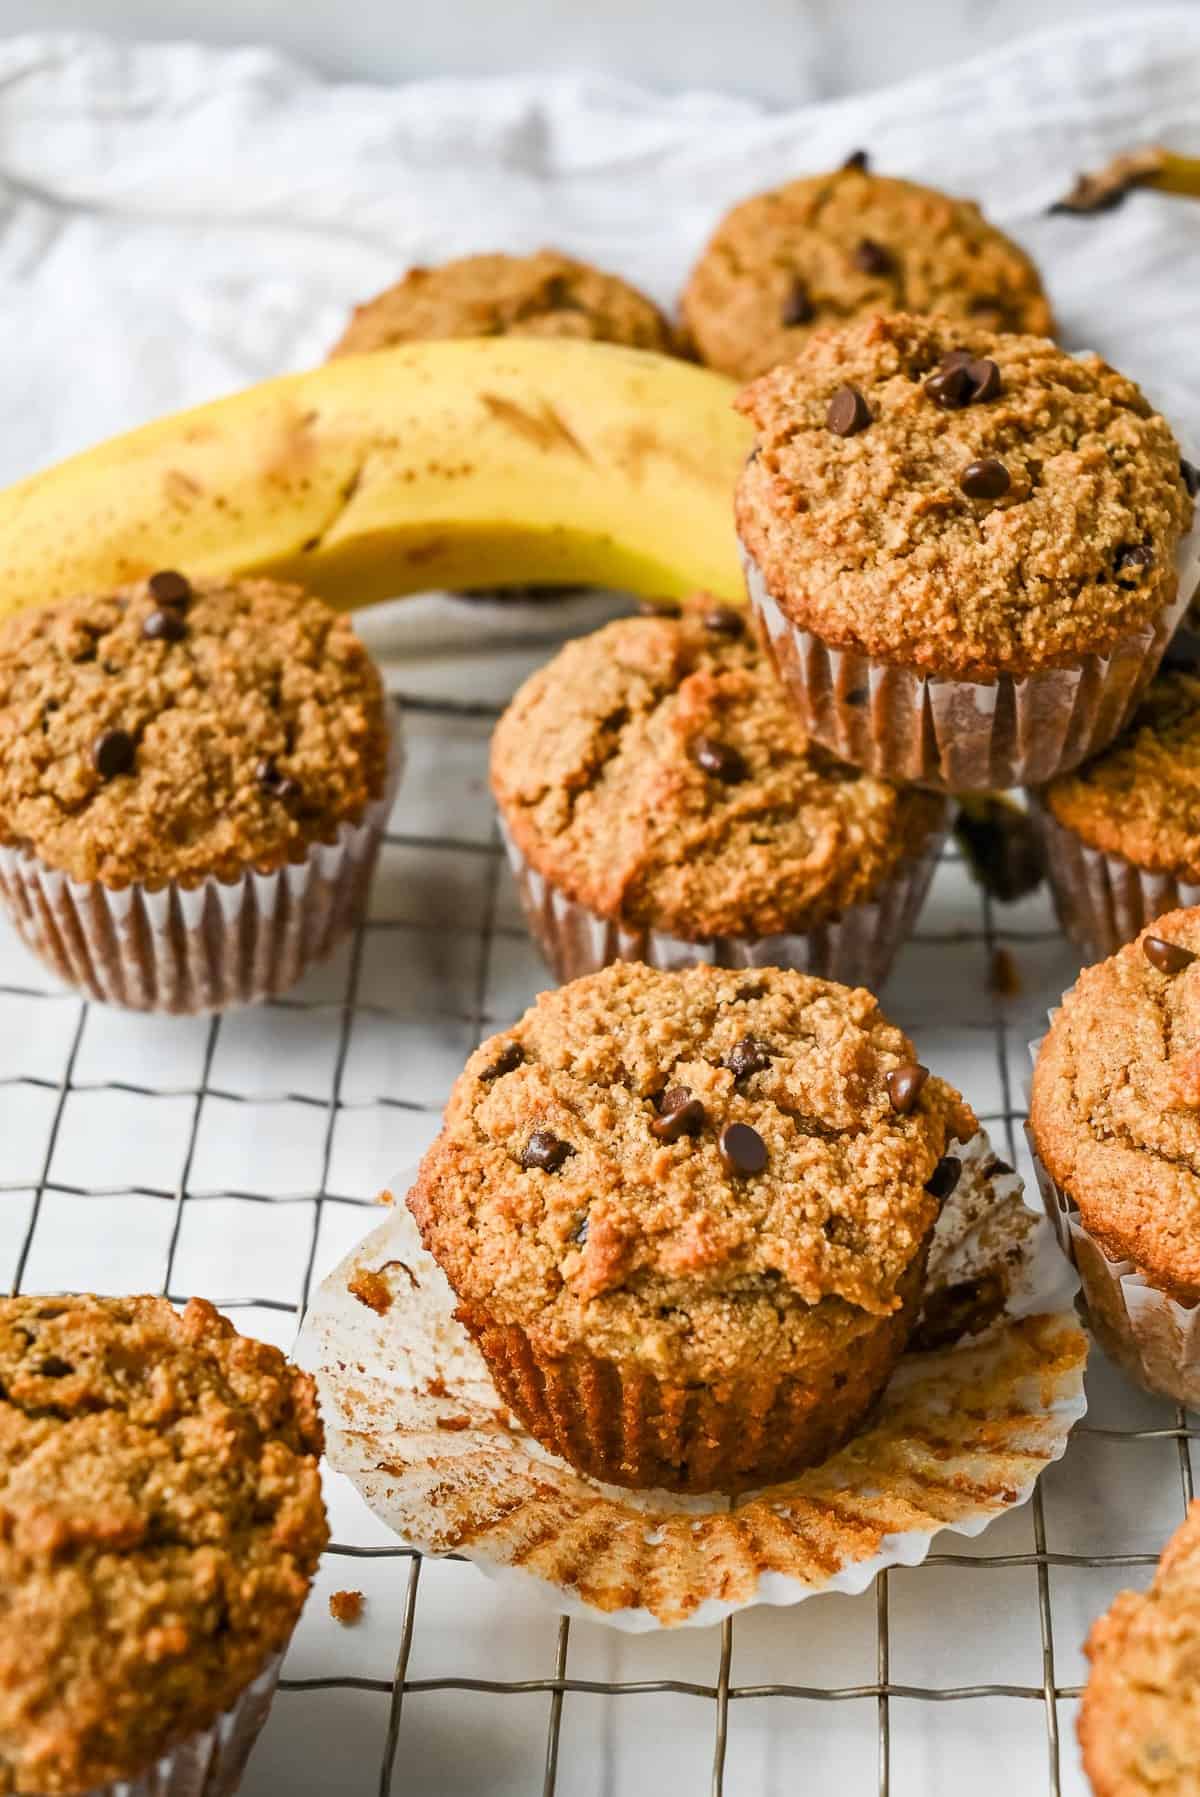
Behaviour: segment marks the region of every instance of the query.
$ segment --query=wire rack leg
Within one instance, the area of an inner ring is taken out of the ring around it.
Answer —
[[[388,1724],[378,1789],[380,1797],[390,1797],[400,1728],[407,1671],[413,1640],[418,1589],[422,1562],[419,1555],[414,1555],[410,1566],[402,1631],[394,1675]]]
[[[888,1689],[890,1678],[889,1589],[889,1574],[884,1570],[876,1581],[877,1625],[877,1681],[879,1688],[877,1704],[878,1728],[878,1775],[879,1797],[890,1797],[890,1715]]]
[[[566,1677],[570,1624],[569,1617],[563,1616],[559,1625],[555,1664],[556,1687],[552,1693],[549,1714],[545,1768],[543,1786],[543,1797],[553,1797],[556,1790],[558,1757],[564,1691],[561,1683]]]
[[[720,1658],[716,1691],[717,1712],[712,1771],[711,1791],[712,1797],[723,1797],[725,1765],[728,1741],[728,1711],[733,1639],[733,1618],[727,1618],[722,1625]]]

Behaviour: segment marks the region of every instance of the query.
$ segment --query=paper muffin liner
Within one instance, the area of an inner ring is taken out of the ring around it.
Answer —
[[[1072,830],[1061,823],[1035,792],[1027,795],[1030,814],[1039,836],[1057,916],[1067,937],[1093,959],[1105,959],[1139,934],[1147,925],[1170,910],[1200,904],[1200,884],[1173,874],[1142,868],[1122,855],[1090,847]]]
[[[265,1721],[278,1684],[283,1657],[282,1653],[274,1655],[234,1704],[207,1729],[190,1736],[160,1758],[139,1777],[93,1787],[81,1797],[230,1797],[238,1788],[249,1757]]]
[[[949,823],[949,805],[919,852],[903,859],[875,896],[801,932],[752,937],[719,936],[692,942],[664,931],[630,927],[603,916],[570,897],[531,865],[500,818],[500,828],[527,925],[558,981],[562,984],[619,960],[640,961],[667,971],[706,962],[724,968],[784,967],[876,991],[884,983],[901,946],[912,932],[932,879]]]
[[[403,766],[402,728],[398,713],[393,717],[386,788],[356,823],[342,823],[332,843],[313,843],[302,861],[266,874],[250,869],[236,882],[207,879],[192,888],[173,881],[155,891],[140,883],[115,891],[97,881],[79,882],[44,864],[32,851],[0,846],[0,894],[24,943],[58,978],[98,1001],[133,1010],[185,1014],[216,1012],[280,995],[332,952],[362,909]]]
[[[852,649],[837,649],[790,620],[769,592],[761,571],[743,544],[741,551],[748,595],[781,678],[797,704],[806,731],[841,759],[882,776],[959,793],[1044,783],[1103,749],[1123,728],[1156,669],[1200,579],[1200,528],[1193,528],[1177,551],[1178,589],[1174,603],[1151,625],[1119,641],[1108,655],[1087,655],[1074,666],[1043,669],[1021,678],[1002,673],[987,683],[937,676]]]
[[[825,1591],[861,1592],[886,1566],[919,1564],[942,1528],[975,1537],[994,1517],[1027,1500],[1043,1467],[1063,1454],[1071,1428],[1083,1414],[1086,1341],[1072,1306],[1078,1282],[1045,1221],[1025,1207],[1019,1177],[997,1166],[982,1132],[960,1151],[964,1170],[934,1233],[917,1348],[905,1353],[871,1419],[854,1439],[818,1467],[736,1499],[617,1489],[585,1478],[521,1431],[497,1395],[482,1358],[456,1316],[454,1295],[402,1202],[322,1284],[302,1329],[296,1357],[317,1376],[331,1465],[349,1476],[375,1514],[411,1545],[428,1554],[460,1553],[500,1582],[538,1594],[556,1610],[629,1630],[708,1625],[753,1604],[791,1604]],[[402,1195],[415,1175],[411,1169],[393,1188]]]

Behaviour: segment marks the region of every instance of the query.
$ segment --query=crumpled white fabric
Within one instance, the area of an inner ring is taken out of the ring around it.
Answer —
[[[1067,342],[1096,348],[1140,379],[1193,437],[1200,436],[1200,371],[1195,325],[1200,298],[1200,202],[1138,193],[1118,211],[1085,221],[1044,215],[1077,170],[1147,138],[1200,153],[1200,12],[1183,6],[1143,9],[1038,37],[891,90],[780,112],[712,93],[667,98],[625,84],[580,78],[444,81],[389,87],[325,82],[277,54],[45,35],[0,42],[0,333],[4,429],[0,433],[0,480],[8,480],[152,416],[321,359],[352,304],[393,279],[410,263],[478,249],[556,245],[628,275],[669,307],[719,211],[739,196],[867,148],[876,167],[974,196],[1030,249],[1046,273]]]

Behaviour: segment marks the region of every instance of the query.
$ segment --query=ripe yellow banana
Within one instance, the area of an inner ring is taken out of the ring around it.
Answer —
[[[299,580],[344,609],[423,588],[488,588],[537,581],[602,585],[666,596],[702,587],[733,601],[742,591],[732,518],[732,489],[750,442],[749,426],[732,410],[733,386],[725,378],[681,361],[605,344],[517,338],[422,343],[334,361],[308,373],[284,377],[115,438],[0,492],[0,613],[122,583],[168,565],[193,575],[267,573]]]

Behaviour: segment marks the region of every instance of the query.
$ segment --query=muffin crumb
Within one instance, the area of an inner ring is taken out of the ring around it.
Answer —
[[[343,1627],[354,1627],[361,1621],[365,1606],[364,1593],[360,1590],[342,1590],[332,1593],[329,1599],[329,1611],[332,1618]]]

